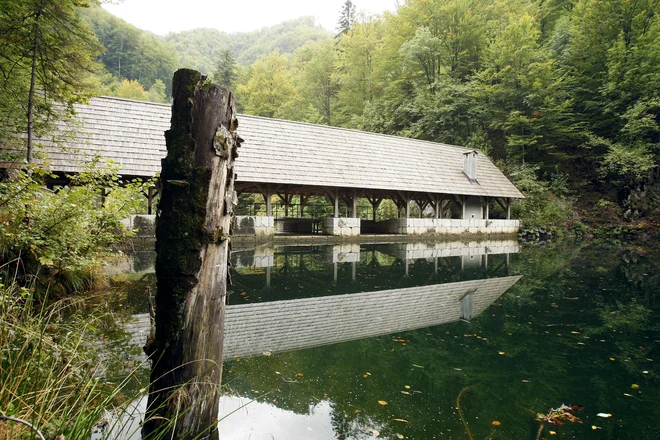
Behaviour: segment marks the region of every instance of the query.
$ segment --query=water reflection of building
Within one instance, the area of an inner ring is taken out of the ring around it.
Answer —
[[[381,291],[228,306],[227,310],[225,332],[225,357],[257,355],[266,352],[281,352],[360,339],[418,328],[423,328],[456,321],[462,318],[469,319],[479,314],[519,280],[519,276],[504,277]],[[464,302],[469,296],[469,303]]]
[[[382,246],[356,245],[279,249],[263,246],[236,253],[232,259],[233,268],[244,282],[253,286],[252,290],[268,294],[273,279],[278,280],[275,297],[256,302],[229,303],[226,310],[224,358],[240,357],[293,350],[366,338],[463,320],[469,321],[477,316],[519,280],[519,276],[508,276],[509,254],[519,252],[515,241],[489,241],[480,243],[401,244]],[[281,280],[290,280],[292,285],[307,281],[322,286],[317,292],[279,296],[284,288]],[[146,339],[148,320],[140,314],[129,331],[137,342]],[[383,273],[397,270],[397,279],[410,282],[386,287],[366,283],[374,278],[380,284],[385,284]],[[351,286],[339,293],[326,288],[337,284],[339,267]],[[409,273],[416,275],[415,280],[406,279]],[[307,278],[301,278],[308,272],[312,275]]]

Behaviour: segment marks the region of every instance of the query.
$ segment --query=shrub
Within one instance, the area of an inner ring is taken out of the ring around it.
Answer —
[[[123,182],[113,167],[100,167],[97,161],[92,161],[85,171],[70,178],[70,185],[50,190],[43,185],[45,171],[39,168],[18,172],[16,177],[0,183],[0,262],[20,261],[18,281],[24,285],[29,283],[31,277],[37,277],[38,285],[43,286],[59,284],[60,288],[66,290],[81,290],[85,280],[93,276],[93,269],[101,264],[103,257],[109,254],[111,245],[131,235],[120,222],[138,209],[144,198],[142,194],[151,182]]]

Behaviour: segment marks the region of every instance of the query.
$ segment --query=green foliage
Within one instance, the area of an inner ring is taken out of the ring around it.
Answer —
[[[160,37],[138,29],[124,21],[116,17],[99,7],[95,7],[80,12],[82,18],[91,28],[98,39],[105,49],[99,58],[106,70],[121,81],[125,79],[138,81],[148,90],[159,78],[166,86],[166,91],[170,92],[172,74],[176,70],[177,64],[174,49],[162,41]]]
[[[213,74],[213,82],[218,85],[226,88],[230,90],[234,89],[235,82],[238,76],[237,71],[236,62],[233,53],[227,49],[222,51],[220,58],[216,66],[216,68]]]
[[[45,188],[43,182],[44,172],[38,169],[19,172],[16,178],[0,183],[0,258],[3,263],[17,260],[21,261],[20,270],[24,282],[35,276],[39,286],[58,286],[58,292],[82,290],[92,270],[102,264],[101,258],[111,253],[111,245],[131,235],[122,225],[121,221],[136,212],[143,198],[143,190],[153,182],[122,182],[113,167],[101,167],[98,161],[92,161],[85,172],[72,177],[70,185],[52,190]]]
[[[76,15],[76,9],[89,8],[94,0],[49,0],[35,1],[9,0],[3,2],[0,12],[0,97],[0,140],[21,150],[24,141],[20,134],[27,133],[27,161],[31,160],[32,150],[31,139],[33,134],[43,134],[52,129],[54,121],[64,119],[73,115],[73,104],[86,101],[91,93],[90,75],[95,69],[94,59],[100,49],[91,32]]]
[[[41,297],[36,295],[33,288],[21,286],[6,276],[8,272],[13,272],[14,265],[5,266],[0,286],[0,349],[3,354],[0,360],[0,396],[2,414],[31,422],[49,439],[59,435],[71,440],[89,439],[92,432],[109,410],[121,415],[125,405],[130,399],[123,395],[126,386],[134,379],[130,376],[114,385],[100,381],[98,376],[109,364],[108,354],[99,349],[99,342],[107,332],[115,331],[115,316],[107,309],[101,306],[83,312],[83,301],[71,299],[58,301],[46,306],[41,304]],[[37,438],[34,433],[16,424],[4,422],[0,425],[0,437],[20,439]]]
[[[512,213],[520,219],[524,229],[545,228],[556,226],[564,226],[571,219],[572,209],[572,199],[569,194],[561,194],[556,190],[563,186],[561,182],[562,178],[558,177],[559,183],[555,185],[555,194],[551,190],[553,185],[536,177],[538,168],[530,165],[524,165],[511,169],[510,176],[515,185],[523,192],[525,198],[513,206]]]

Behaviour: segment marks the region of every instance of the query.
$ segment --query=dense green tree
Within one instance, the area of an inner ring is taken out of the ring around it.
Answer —
[[[226,49],[221,52],[220,57],[213,74],[213,82],[228,89],[233,90],[238,76],[235,58],[231,50]]]
[[[336,97],[338,90],[338,85],[333,75],[335,64],[335,51],[334,44],[331,40],[310,43],[297,50],[294,56],[294,68],[298,86],[306,101],[310,102],[316,110],[322,117],[325,124],[332,125],[334,112],[336,105]]]
[[[94,60],[100,49],[89,28],[84,25],[76,14],[77,8],[88,8],[93,3],[89,0],[36,0],[32,1],[6,0],[0,10],[0,82],[0,112],[3,122],[0,126],[0,139],[21,149],[19,133],[27,133],[25,148],[27,162],[33,161],[35,135],[47,133],[55,120],[73,115],[73,104],[86,101],[92,90],[89,78],[95,67]]]
[[[139,81],[144,87],[149,88],[159,79],[166,85],[166,92],[170,91],[172,73],[176,70],[177,64],[174,49],[155,35],[138,29],[124,21],[116,17],[99,7],[95,7],[81,12],[81,16],[90,26],[105,49],[99,58],[105,69],[120,80],[126,79]]]

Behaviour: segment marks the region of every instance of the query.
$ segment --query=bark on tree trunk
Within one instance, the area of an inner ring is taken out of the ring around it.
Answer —
[[[164,432],[167,439],[219,438],[215,427],[221,393],[223,333],[230,231],[235,201],[233,164],[241,141],[236,132],[237,125],[234,97],[228,90],[204,82],[205,78],[194,70],[180,69],[174,74],[171,128],[165,134],[168,153],[162,164],[161,182],[162,188],[156,232],[156,270],[157,282],[155,328],[155,338],[145,349],[153,358],[148,405],[143,432],[143,439]]]
[[[39,53],[39,20],[42,13],[42,8],[43,4],[40,4],[40,8],[35,12],[35,21],[33,27],[34,37],[32,51],[30,82],[27,107],[27,146],[26,159],[27,163],[32,163],[33,159],[33,147],[34,103],[34,99],[36,84],[36,78],[37,60]]]

